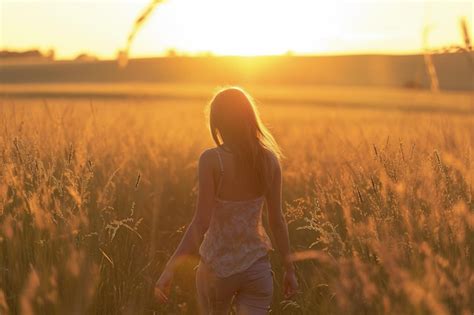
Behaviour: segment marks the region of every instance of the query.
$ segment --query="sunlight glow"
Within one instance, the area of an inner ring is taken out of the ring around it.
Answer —
[[[461,43],[458,21],[461,16],[465,16],[472,30],[473,1],[462,1],[380,0],[376,1],[336,0],[329,1],[301,0],[285,1],[277,0],[168,0],[163,4],[159,5],[137,34],[131,49],[131,56],[147,56],[163,54],[170,49],[187,54],[252,55],[283,54],[289,52],[300,54],[369,53],[403,53],[420,52],[423,27],[428,24],[432,26],[430,34],[430,45],[435,46],[457,44]],[[81,52],[88,52],[103,57],[114,57],[119,49],[123,49],[134,22],[150,0],[2,0],[1,10],[1,30],[0,43],[1,49],[55,48],[60,57],[74,56]]]

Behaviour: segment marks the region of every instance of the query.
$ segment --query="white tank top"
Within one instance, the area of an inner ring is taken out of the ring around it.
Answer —
[[[199,253],[203,262],[211,268],[218,277],[227,277],[233,274],[243,271],[252,265],[252,263],[274,249],[270,240],[262,224],[262,212],[264,199],[264,195],[252,200],[235,201],[217,199],[222,181],[222,176],[224,171],[222,162],[218,149],[216,151],[219,160],[220,170],[221,174],[216,192],[216,201],[208,230],[204,235],[203,241],[199,249]]]

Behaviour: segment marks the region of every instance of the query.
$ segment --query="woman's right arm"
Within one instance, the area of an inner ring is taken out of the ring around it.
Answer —
[[[266,199],[270,229],[271,229],[276,245],[281,257],[284,269],[284,274],[283,285],[285,297],[289,298],[297,292],[298,288],[298,284],[293,263],[290,258],[290,246],[287,222],[282,211],[282,173],[280,164],[278,160],[274,157],[273,175],[270,189],[267,190]]]
[[[175,251],[168,261],[162,273],[155,286],[155,294],[160,301],[166,302],[174,272],[179,263],[191,255],[197,254],[198,249],[202,241],[204,233],[207,231],[210,221],[214,204],[214,194],[215,188],[213,176],[213,151],[207,150],[200,156],[198,168],[198,194],[195,213],[193,218]]]

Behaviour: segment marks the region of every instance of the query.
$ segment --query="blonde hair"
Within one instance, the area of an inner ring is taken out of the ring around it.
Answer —
[[[208,107],[209,122],[209,126],[212,137],[217,146],[221,146],[225,142],[231,147],[236,159],[236,168],[249,174],[255,174],[259,189],[264,192],[268,186],[271,179],[269,175],[271,172],[272,161],[271,154],[278,162],[282,156],[281,150],[270,132],[261,121],[260,116],[254,101],[250,95],[240,87],[227,87],[218,91],[214,96]]]

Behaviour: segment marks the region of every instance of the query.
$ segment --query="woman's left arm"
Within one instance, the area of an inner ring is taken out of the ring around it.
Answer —
[[[212,162],[213,160],[212,151],[206,150],[201,155],[199,159],[198,174],[198,194],[195,213],[193,218],[174,253],[168,261],[162,273],[155,286],[155,294],[158,299],[163,302],[167,301],[167,297],[169,293],[174,272],[181,261],[187,257],[196,253],[202,241],[204,233],[207,231],[210,221],[215,200],[214,195],[215,187],[214,183]]]

